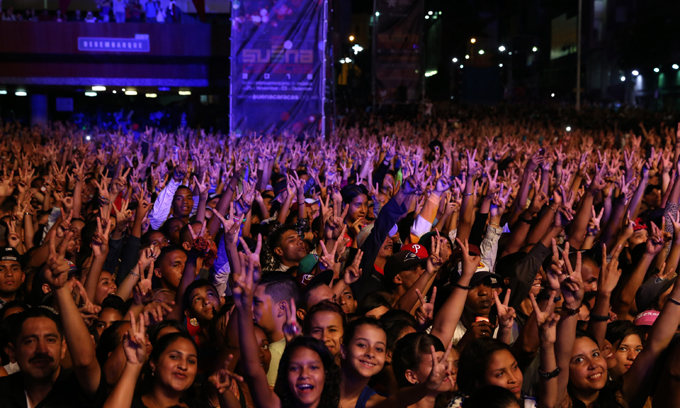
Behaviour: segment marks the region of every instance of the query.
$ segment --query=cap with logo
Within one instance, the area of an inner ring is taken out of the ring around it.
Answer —
[[[11,247],[5,247],[0,250],[0,261],[14,261],[18,263],[21,263],[21,256],[17,250],[15,248]]]
[[[421,258],[414,252],[407,250],[402,250],[392,256],[387,258],[384,269],[383,282],[386,283],[391,282],[398,273],[405,271],[412,270],[419,266],[424,266],[427,261],[427,257]],[[424,249],[420,249],[419,251],[421,254]]]

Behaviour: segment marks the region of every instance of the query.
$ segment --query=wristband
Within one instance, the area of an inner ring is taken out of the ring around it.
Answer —
[[[609,320],[609,316],[607,315],[599,315],[591,313],[590,316],[590,320],[594,322],[605,322]]]
[[[472,286],[469,285],[467,286],[460,285],[459,283],[454,283],[453,285],[459,288],[464,290],[468,290],[472,289]]]
[[[580,307],[575,309],[571,309],[565,306],[562,306],[562,314],[566,316],[573,316],[579,313],[580,309]]]
[[[519,217],[519,221],[527,224],[531,224],[533,222],[533,218],[528,220],[526,219],[522,219],[524,218]]]
[[[680,301],[677,300],[669,296],[669,297],[666,299],[670,302],[676,305],[679,305],[680,307]]]
[[[463,196],[471,196],[474,194],[472,193],[464,193]]]
[[[544,378],[545,379],[551,379],[557,377],[560,373],[560,369],[558,366],[556,369],[552,371],[547,373],[542,371],[540,368],[537,370],[540,377]]]

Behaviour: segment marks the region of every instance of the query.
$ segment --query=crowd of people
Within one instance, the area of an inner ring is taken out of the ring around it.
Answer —
[[[74,12],[64,13],[59,9],[52,12],[46,9],[36,13],[36,9],[28,9],[16,13],[11,6],[0,13],[2,21],[43,21],[66,22],[84,22],[88,23],[107,22],[123,23],[127,22],[162,23],[181,23],[183,12],[175,0],[164,1],[165,6],[158,0],[103,0],[92,3],[97,9],[87,11],[75,10]]]
[[[373,116],[364,128],[347,121],[326,138],[291,134],[240,137],[180,128],[170,133],[148,128],[140,134],[104,132],[83,133],[73,126],[56,123],[45,129],[4,122],[0,128],[0,403],[1,407],[258,407],[334,408],[461,407],[677,407],[680,403],[680,343],[674,338],[680,324],[680,285],[675,285],[680,252],[680,130],[663,123],[642,125],[634,132],[611,129],[564,129],[539,120],[464,116],[422,121],[385,121]]]

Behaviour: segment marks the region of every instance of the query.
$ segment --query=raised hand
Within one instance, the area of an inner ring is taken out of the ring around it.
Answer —
[[[539,336],[542,343],[555,343],[556,339],[556,326],[560,319],[560,315],[554,313],[556,304],[555,304],[554,300],[556,292],[551,290],[549,300],[544,310],[540,309],[533,294],[529,295],[537,321],[537,323],[539,330]]]
[[[576,264],[573,269],[568,256],[564,256],[564,266],[560,284],[565,307],[572,309],[578,309],[581,305],[584,295],[584,286],[581,274],[581,253],[578,251],[577,256]],[[568,254],[568,242],[565,246],[565,254]]]
[[[351,265],[345,268],[345,271],[343,276],[343,280],[346,285],[350,285],[358,281],[362,274],[362,270],[360,267],[361,261],[363,257],[363,252],[360,250],[358,250]]]
[[[240,382],[244,382],[244,378],[228,370],[229,365],[230,365],[233,358],[233,354],[229,354],[223,362],[220,367],[216,368],[215,372],[208,378],[209,382],[214,386],[218,393],[230,392],[229,389],[231,385],[233,380]]]
[[[445,353],[439,360],[436,355],[435,347],[431,345],[432,369],[426,381],[426,387],[430,390],[435,390],[439,388],[444,380],[450,375],[449,370],[449,363],[448,359],[452,346],[450,342]]]
[[[91,242],[91,247],[95,256],[100,256],[105,255],[108,251],[109,237],[111,230],[111,222],[107,220],[105,229],[102,228],[102,221],[99,217],[96,219],[97,223],[97,230],[93,239]]]
[[[254,252],[251,252],[248,246],[243,238],[239,238],[244,252],[247,259],[253,263],[253,276],[254,282],[259,282],[261,275],[260,253],[262,248],[262,238],[261,234],[258,234],[256,247]]]
[[[416,319],[421,327],[427,327],[432,322],[434,314],[434,307],[437,291],[436,285],[433,289],[432,296],[429,302],[426,302],[422,294],[419,289],[415,289],[416,294],[420,301],[420,305],[416,311]]]
[[[515,308],[509,306],[510,294],[511,290],[508,288],[503,302],[501,302],[498,295],[496,291],[493,291],[493,295],[498,313],[499,323],[500,328],[511,329],[514,323],[514,320],[516,316]]]
[[[53,290],[62,289],[68,280],[68,273],[70,269],[70,265],[65,258],[66,250],[70,241],[74,234],[73,232],[69,231],[65,235],[57,253],[55,236],[53,234],[49,240],[49,254],[47,263],[44,274],[45,281]]]
[[[429,256],[427,260],[426,267],[428,273],[432,274],[440,268],[443,263],[440,253],[442,244],[438,230],[436,230],[436,237],[431,237],[431,250]]]
[[[607,261],[608,258],[606,244],[602,245],[601,271],[598,280],[598,292],[604,293],[610,295],[616,287],[622,274],[622,270],[618,268],[619,262],[618,258],[623,248],[622,245],[618,245],[611,254],[611,261]]]
[[[302,334],[302,329],[299,324],[297,320],[297,312],[295,303],[294,299],[290,299],[290,303],[289,308],[285,308],[286,316],[286,320],[283,324],[282,329],[287,342],[292,341],[296,337]]]
[[[462,274],[471,277],[475,272],[480,263],[481,257],[477,255],[470,255],[469,250],[469,245],[467,240],[462,241],[458,238],[456,238],[457,243],[462,250]]]
[[[604,206],[597,215],[595,212],[595,208],[594,205],[591,209],[591,218],[589,221],[587,229],[587,235],[594,236],[598,234],[600,230],[600,224],[604,211]]]
[[[146,360],[147,355],[146,346],[146,323],[144,315],[140,314],[137,321],[133,312],[129,312],[131,325],[130,330],[123,335],[123,348],[127,359],[127,363],[135,365],[143,364]]]
[[[76,280],[76,284],[82,305],[79,309],[78,309],[83,319],[88,327],[92,325],[98,314],[101,310],[101,307],[92,303],[87,295],[86,291],[83,285],[80,281]]]

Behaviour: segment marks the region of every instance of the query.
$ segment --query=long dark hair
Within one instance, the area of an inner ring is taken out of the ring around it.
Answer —
[[[419,365],[423,355],[429,355],[431,352],[431,346],[434,346],[435,351],[445,352],[446,350],[440,339],[432,335],[421,332],[416,333],[410,333],[397,341],[392,358],[392,368],[399,388],[404,388],[414,385],[407,380],[405,374],[407,370],[415,370]]]
[[[488,366],[494,354],[499,351],[505,350],[509,352],[514,356],[509,346],[499,340],[491,338],[480,338],[474,340],[462,350],[459,361],[457,383],[461,392],[466,395],[472,395],[477,389],[486,385],[485,374]]]
[[[297,349],[303,347],[308,349],[318,354],[323,364],[325,375],[325,381],[323,385],[320,402],[318,408],[338,408],[340,403],[340,369],[335,363],[333,357],[323,342],[314,338],[305,336],[300,336],[291,341],[286,347],[280,361],[274,390],[280,399],[282,408],[291,408],[295,407],[295,398],[289,387],[288,380],[288,371],[292,354]]]
[[[617,393],[620,386],[616,383],[608,380],[604,388],[599,391],[598,396],[593,406],[595,408],[625,408],[626,406],[621,403],[617,398]],[[572,401],[572,408],[586,408],[586,404],[578,399],[572,385],[571,377],[567,387],[568,393]],[[592,334],[583,330],[577,330],[575,337],[576,339],[583,338],[589,338],[599,348],[598,342]],[[603,375],[609,375],[606,371]]]
[[[149,362],[154,361],[156,364],[162,353],[171,345],[176,341],[180,339],[185,339],[191,342],[197,352],[198,348],[192,337],[186,332],[177,332],[175,333],[169,333],[158,338],[149,357]],[[145,374],[140,395],[143,395],[151,391],[153,385],[154,375],[152,375],[151,367],[149,363],[147,372]],[[183,393],[185,397],[193,397],[194,391],[193,387],[191,387]]]

